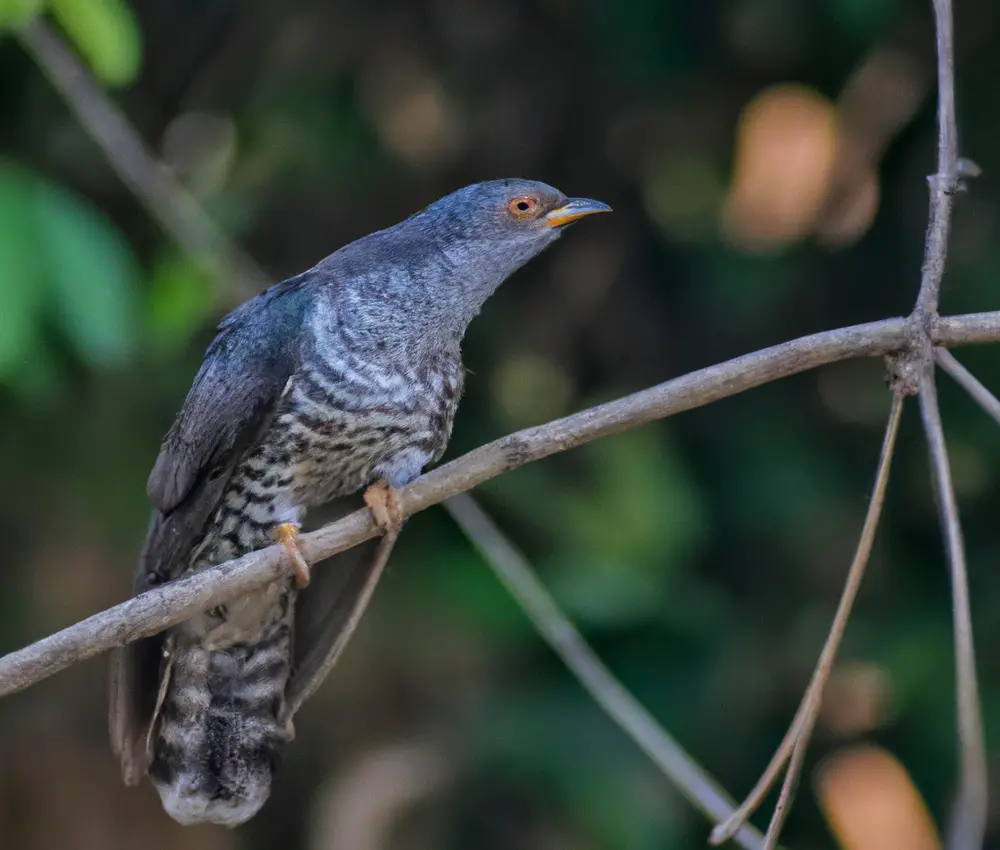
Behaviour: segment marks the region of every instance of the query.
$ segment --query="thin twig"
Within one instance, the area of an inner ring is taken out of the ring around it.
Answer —
[[[948,833],[948,850],[980,850],[985,835],[988,795],[986,757],[979,697],[964,545],[935,384],[931,331],[937,318],[940,288],[946,263],[953,195],[958,191],[958,154],[953,45],[953,20],[951,0],[933,0],[937,38],[938,114],[938,169],[931,181],[931,209],[921,284],[914,314],[924,333],[919,385],[921,414],[932,465],[942,529],[945,537],[952,591],[959,748],[959,785]]]
[[[720,844],[730,838],[736,829],[746,822],[766,796],[786,762],[797,748],[804,750],[820,707],[823,690],[828,679],[869,560],[882,511],[903,405],[903,397],[897,393],[893,398],[873,487],[859,540],[829,632],[810,681],[794,718],[782,741],[760,779],[739,809],[726,821],[715,828],[710,837],[711,844]],[[786,807],[780,805],[776,808],[768,833],[768,840],[777,840]],[[796,761],[793,757],[782,791],[782,799],[789,797],[797,779]]]
[[[268,278],[253,261],[237,249],[204,211],[198,202],[174,176],[170,169],[153,156],[122,112],[95,82],[67,45],[39,16],[19,32],[20,41],[62,96],[86,131],[103,152],[110,165],[149,212],[195,262],[211,275],[234,285],[235,292],[254,292],[269,284]]]
[[[920,405],[931,462],[942,528],[946,544],[952,590],[959,742],[959,785],[948,835],[947,847],[951,850],[981,850],[985,833],[988,800],[986,756],[979,697],[964,544],[940,414],[932,366],[927,366],[921,384]]]
[[[821,365],[857,357],[885,355],[905,345],[910,329],[905,319],[888,320],[814,334],[693,372],[631,395],[498,439],[423,475],[402,492],[403,513],[410,515],[513,469],[593,440],[685,411]],[[0,696],[19,691],[77,662],[173,626],[206,609],[243,595],[289,573],[284,548],[274,545],[190,577],[166,584],[0,658]],[[377,533],[369,512],[362,509],[301,538],[307,560],[312,564],[369,539]],[[952,317],[939,323],[936,330],[938,344],[960,344],[967,341],[1000,340],[999,312]]]
[[[938,171],[930,180],[930,211],[920,289],[916,304],[916,311],[924,321],[931,321],[937,316],[941,285],[946,263],[953,197],[958,188],[957,161],[957,131],[955,105],[954,72],[951,0],[933,0],[937,37],[938,117]]]
[[[935,358],[939,366],[953,378],[972,398],[989,415],[1000,425],[1000,400],[948,351],[940,348],[935,348]]]
[[[527,615],[536,629],[598,704],[666,774],[695,808],[714,821],[726,816],[733,810],[734,802],[661,726],[610,671],[571,623],[561,612],[526,560],[470,495],[461,494],[445,501],[443,505]],[[735,833],[735,841],[748,850],[760,850],[763,846],[763,836],[748,824]]]
[[[791,758],[774,811],[765,836],[765,850],[773,850],[777,847],[780,834],[788,815],[801,773],[810,738],[818,715],[819,703],[818,698],[805,720],[792,751]]]

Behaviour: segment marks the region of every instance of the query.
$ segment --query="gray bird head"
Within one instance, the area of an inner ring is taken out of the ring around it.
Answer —
[[[546,183],[521,179],[505,179],[474,184],[451,193],[397,225],[360,240],[342,250],[339,259],[357,280],[367,281],[358,293],[360,299],[376,297],[382,306],[425,323],[423,331],[430,334],[436,329],[459,338],[485,301],[506,278],[555,241],[568,225],[588,215],[611,210],[607,204],[584,198],[570,198]],[[383,328],[396,324],[378,307]]]
[[[468,186],[442,198],[409,220],[452,261],[467,273],[469,287],[487,296],[505,279],[521,266],[556,240],[567,225],[591,214],[610,211],[610,207],[597,201],[580,198],[569,199],[558,190],[544,183],[520,179],[507,179],[480,183]]]
[[[474,244],[489,254],[484,259],[508,264],[519,259],[521,264],[545,248],[557,238],[565,226],[590,214],[610,211],[610,207],[598,201],[580,198],[569,199],[558,190],[544,183],[520,179],[505,179],[474,184],[458,190],[442,198],[407,220],[420,228],[430,237],[442,243]]]

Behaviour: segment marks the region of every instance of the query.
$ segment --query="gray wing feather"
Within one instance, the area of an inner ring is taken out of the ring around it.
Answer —
[[[334,557],[333,562],[314,572],[310,585],[301,592],[296,606],[295,629],[295,647],[292,676],[287,689],[282,722],[292,720],[302,705],[317,689],[335,665],[353,634],[372,597],[394,546],[398,532],[391,532],[374,543],[366,544]]]
[[[257,435],[297,366],[297,347],[306,299],[300,297],[309,278],[309,272],[274,286],[237,308],[222,321],[178,416],[164,440],[146,488],[155,507],[133,584],[134,596],[177,577],[215,509],[240,455]],[[152,726],[159,687],[164,638],[161,634],[115,650],[111,663],[109,725],[112,747],[120,759],[126,784],[136,784],[149,768],[148,733]]]
[[[147,484],[148,495],[161,512],[169,513],[182,503],[205,473],[219,468],[255,435],[264,411],[276,400],[295,367],[295,343],[299,338],[304,307],[303,290],[310,277],[307,273],[272,287],[230,313],[219,326],[219,333],[209,347],[180,413],[165,438]]]

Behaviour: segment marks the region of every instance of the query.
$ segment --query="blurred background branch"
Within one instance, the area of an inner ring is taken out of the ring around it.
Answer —
[[[711,819],[720,820],[729,817],[734,808],[734,802],[612,674],[556,605],[522,555],[505,537],[493,521],[468,494],[461,494],[444,501],[444,507],[481,554],[530,619],[538,631],[592,697],[637,745],[660,767],[692,805]],[[742,824],[735,827],[730,835],[742,847],[752,850],[763,846],[763,836],[752,827]]]
[[[256,263],[237,249],[166,166],[153,157],[130,122],[94,81],[66,44],[42,18],[35,18],[18,31],[21,42],[65,100],[82,126],[101,150],[110,165],[158,223],[197,264],[227,285],[226,289],[234,293],[256,292],[272,282]]]

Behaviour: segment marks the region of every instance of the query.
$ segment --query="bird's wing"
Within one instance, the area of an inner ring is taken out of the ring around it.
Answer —
[[[177,577],[210,518],[242,452],[256,437],[295,369],[310,276],[309,272],[275,285],[236,309],[223,320],[178,416],[164,440],[146,488],[155,508],[132,587],[134,596]],[[136,784],[146,772],[150,757],[148,735],[155,718],[160,687],[164,640],[161,634],[116,650],[112,657],[109,721],[112,747],[120,759],[126,784]]]
[[[293,667],[281,720],[285,722],[292,720],[302,705],[324,680],[339,659],[365,611],[383,572],[396,540],[397,531],[390,531],[386,536],[335,556],[332,563],[312,572],[311,584],[299,593],[295,616]]]
[[[162,513],[169,513],[182,503],[205,474],[216,474],[255,434],[263,414],[277,398],[294,369],[310,274],[309,272],[271,287],[230,313],[219,325],[219,333],[209,347],[180,413],[165,438],[147,484],[148,495]]]

